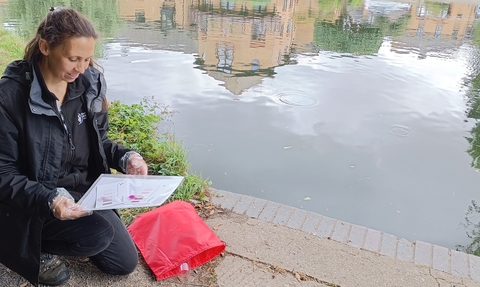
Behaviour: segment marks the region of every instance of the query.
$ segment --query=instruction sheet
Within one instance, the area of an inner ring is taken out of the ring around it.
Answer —
[[[102,174],[78,202],[88,210],[96,210],[158,206],[165,202],[182,182],[185,177],[178,176],[133,175],[114,174]]]

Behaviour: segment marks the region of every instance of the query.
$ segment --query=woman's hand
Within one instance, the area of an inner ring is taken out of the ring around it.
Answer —
[[[130,154],[127,161],[126,170],[126,174],[137,175],[147,175],[148,169],[146,162],[144,160],[140,154],[136,153],[131,153],[133,154]]]
[[[52,212],[55,217],[61,220],[71,220],[85,216],[91,215],[92,211],[85,210],[83,206],[77,204],[71,199],[62,195],[57,195],[53,200],[51,207]]]

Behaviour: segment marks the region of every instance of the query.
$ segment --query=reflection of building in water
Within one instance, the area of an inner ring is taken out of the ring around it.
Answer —
[[[405,52],[414,48],[418,50],[419,58],[425,58],[427,52],[444,53],[444,51],[450,52],[449,48],[454,48],[460,46],[464,38],[469,38],[472,36],[473,26],[476,16],[477,5],[469,4],[423,2],[421,3],[413,3],[410,12],[411,17],[404,35],[398,39],[398,41],[392,44],[392,50],[399,52]],[[417,44],[419,38],[423,38],[422,45]],[[435,39],[441,39],[441,41],[435,41]]]
[[[218,70],[228,73],[238,74],[246,71],[253,72],[265,70],[284,64],[284,55],[288,55],[293,38],[294,30],[292,15],[294,10],[293,1],[288,1],[284,7],[284,0],[275,0],[263,6],[254,7],[252,2],[245,2],[240,5],[222,0],[218,0],[212,3],[213,8],[229,7],[230,12],[238,12],[256,9],[265,11],[280,6],[275,2],[281,2],[281,8],[274,15],[260,16],[246,16],[233,13],[225,14],[215,14],[198,10],[193,12],[192,22],[198,25],[199,47],[199,53],[207,70],[212,69]]]
[[[476,16],[476,6],[469,4],[448,4],[411,0],[402,1],[364,0],[351,7],[347,5],[351,1],[308,0],[118,0],[121,18],[141,23],[133,25],[129,22],[125,31],[127,38],[139,43],[152,44],[148,47],[174,50],[181,46],[182,51],[199,54],[196,63],[211,76],[225,83],[226,88],[238,95],[244,90],[260,82],[262,77],[274,74],[273,68],[290,62],[291,53],[318,52],[319,48],[338,52],[342,45],[333,45],[332,43],[343,44],[354,54],[363,54],[357,42],[363,44],[372,42],[368,54],[377,51],[385,36],[393,36],[392,51],[399,53],[419,53],[421,59],[430,51],[439,52],[448,51],[461,45],[461,40],[472,33],[473,22]],[[342,27],[346,22],[360,29],[355,30]],[[148,28],[137,32],[144,26]],[[393,32],[391,26],[397,27]]]
[[[189,8],[192,4],[191,1],[159,0],[118,0],[120,8],[120,16],[124,19],[139,22],[153,22],[160,24],[161,28],[166,29],[181,28],[179,29],[187,28],[189,24],[188,21],[188,16]]]
[[[289,55],[295,32],[295,26],[293,22],[293,15],[299,0],[262,0],[246,1],[224,0],[203,1],[157,0],[119,0],[121,18],[137,22],[153,22],[160,26],[162,30],[168,30],[176,28],[196,29],[199,56],[197,63],[213,77],[224,82],[227,89],[235,94],[239,94],[244,90],[260,82],[261,78],[273,74],[273,68],[284,64]],[[130,33],[129,38],[137,39],[142,36],[136,36]],[[313,33],[309,33],[308,37],[312,38]]]
[[[412,17],[406,32],[406,36],[430,37],[456,40],[471,36],[473,25],[476,15],[476,5],[470,4],[462,4],[432,3],[428,2],[422,5],[417,4],[413,4],[411,12]]]
[[[273,0],[266,2],[238,2],[230,0],[215,0],[210,3],[210,10],[225,11],[229,13],[211,13],[211,11],[195,10],[192,14],[192,24],[197,24],[199,48],[198,53],[202,67],[213,77],[224,82],[226,88],[235,94],[240,94],[246,89],[259,83],[262,77],[273,75],[273,68],[284,64],[285,55],[289,55],[294,33],[294,26],[292,20],[294,9],[294,1]],[[254,10],[257,14],[243,15]],[[275,9],[279,8],[276,13],[266,13]]]

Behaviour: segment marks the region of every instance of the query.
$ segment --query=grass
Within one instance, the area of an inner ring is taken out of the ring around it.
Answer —
[[[167,201],[195,199],[201,201],[208,200],[207,192],[211,182],[204,179],[199,175],[188,173],[190,165],[188,161],[187,152],[182,143],[176,140],[174,135],[160,132],[157,127],[161,121],[168,119],[175,113],[168,108],[145,98],[140,103],[129,105],[116,101],[111,102],[109,108],[109,138],[139,152],[148,164],[149,174],[153,175],[184,176],[184,181]],[[23,58],[23,49],[24,43],[20,37],[0,27],[0,67],[2,74],[6,67],[11,61]],[[130,224],[136,216],[154,208],[133,208],[119,210],[120,215],[125,224]]]
[[[23,54],[24,50],[23,48],[24,44],[22,39],[18,36],[6,30],[0,26],[0,70],[2,74],[8,64],[9,63],[14,60],[23,58]]]

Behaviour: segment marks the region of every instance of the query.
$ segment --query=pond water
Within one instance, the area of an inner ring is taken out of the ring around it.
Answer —
[[[109,87],[109,98],[133,104],[148,96],[177,112],[163,128],[173,132],[189,151],[191,170],[212,181],[215,188],[266,199],[393,234],[411,241],[420,240],[452,248],[469,243],[462,224],[471,201],[479,199],[480,179],[478,115],[480,78],[478,10],[476,1],[444,3],[426,1],[326,0],[222,0],[178,1],[174,0],[114,1],[55,1],[81,10],[96,23],[102,33],[98,53]],[[0,6],[4,26],[28,38],[50,5],[50,1],[24,0],[2,0]]]

